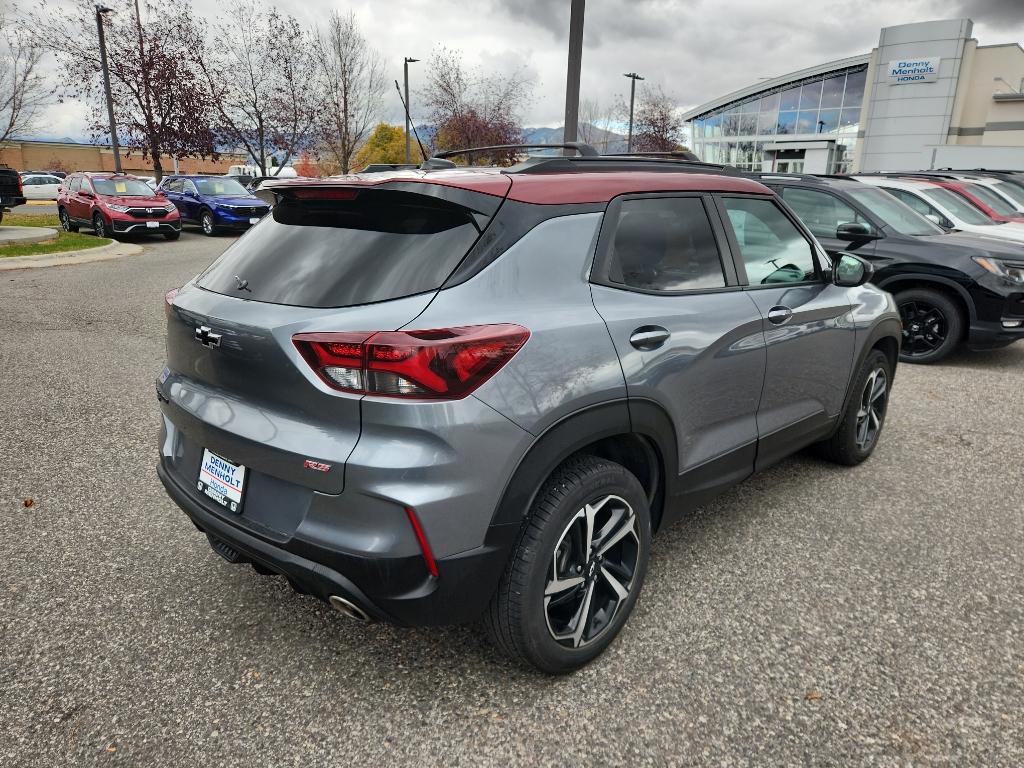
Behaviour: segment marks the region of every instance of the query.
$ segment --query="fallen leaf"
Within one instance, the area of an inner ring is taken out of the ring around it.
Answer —
[[[809,690],[805,695],[805,700],[810,701],[816,701],[822,699],[822,694],[815,690]]]
[[[117,751],[117,747],[112,744],[106,747],[106,751],[109,753],[113,753]]]
[[[34,499],[30,497],[23,500],[23,506],[26,508],[30,508],[34,506]]]

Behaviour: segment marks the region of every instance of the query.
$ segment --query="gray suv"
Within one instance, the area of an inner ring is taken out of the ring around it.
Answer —
[[[323,599],[349,617],[420,626],[482,619],[501,650],[548,673],[569,671],[593,659],[616,638],[638,599],[651,553],[652,534],[720,492],[807,445],[846,465],[867,459],[879,440],[898,357],[901,323],[890,295],[867,284],[872,267],[854,256],[829,257],[785,204],[764,185],[692,163],[653,159],[548,157],[509,168],[401,171],[365,177],[274,182],[274,210],[190,283],[167,294],[167,364],[156,385],[163,415],[158,473],[168,492],[223,558],[286,577],[297,591]]]

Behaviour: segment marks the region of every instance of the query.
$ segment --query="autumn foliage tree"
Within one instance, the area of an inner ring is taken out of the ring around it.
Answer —
[[[205,80],[207,91],[216,119],[214,125],[218,141],[225,145],[244,148],[263,174],[274,173],[268,160],[273,156],[281,167],[312,145],[321,101],[313,86],[315,75],[312,37],[295,18],[249,0],[237,0],[227,6],[214,23],[208,43],[201,50],[196,60]]]
[[[215,134],[210,126],[211,105],[202,77],[195,63],[194,52],[202,48],[204,32],[186,4],[140,6],[139,0],[108,0],[112,12],[103,16],[116,126],[121,144],[130,151],[137,150],[151,161],[155,176],[162,178],[165,158],[206,157],[216,156]],[[73,5],[54,8],[42,5],[32,21],[37,41],[52,47],[60,66],[64,98],[83,98],[91,108],[90,127],[95,138],[109,134],[98,45],[95,32],[95,4],[90,0],[77,0]]]
[[[378,124],[369,137],[353,158],[352,167],[356,169],[364,168],[368,165],[376,163],[396,164],[405,162],[405,132],[402,127],[390,125],[382,122]],[[418,163],[422,161],[422,155],[415,140],[411,144],[411,161]]]
[[[680,116],[674,99],[663,90],[660,86],[643,88],[641,98],[634,117],[633,151],[664,152],[685,149],[682,144],[684,123]]]
[[[522,143],[521,111],[529,103],[532,79],[522,70],[502,75],[483,75],[466,67],[457,52],[442,48],[433,52],[428,66],[429,80],[422,94],[435,130],[433,146],[437,150]],[[515,153],[504,152],[486,156],[481,154],[473,158],[500,164],[513,163]]]

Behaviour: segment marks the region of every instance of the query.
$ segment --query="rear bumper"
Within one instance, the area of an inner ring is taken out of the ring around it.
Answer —
[[[229,559],[220,544],[226,544],[239,555],[231,562],[254,562],[287,578],[297,590],[327,602],[332,595],[338,595],[357,605],[373,619],[408,626],[455,624],[473,620],[482,613],[496,588],[519,529],[519,525],[500,525],[489,528],[484,546],[437,561],[439,577],[430,577],[420,554],[404,557],[373,557],[339,549],[329,549],[295,535],[286,541],[274,541],[233,524],[224,512],[218,512],[200,502],[169,473],[161,460],[157,472],[169,495],[201,531],[211,538],[215,551]]]
[[[2,205],[0,205],[0,209],[5,210],[18,206],[25,205],[27,201],[26,198],[21,196],[11,197],[4,196],[2,200]]]

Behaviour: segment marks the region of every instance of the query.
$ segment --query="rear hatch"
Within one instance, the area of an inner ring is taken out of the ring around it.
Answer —
[[[298,489],[339,494],[344,486],[344,464],[360,436],[360,396],[331,389],[321,382],[292,341],[300,333],[398,330],[421,313],[487,227],[504,198],[436,184],[405,183],[315,187],[292,185],[279,190],[273,212],[226,250],[207,270],[178,292],[168,304],[167,370],[159,389],[180,444],[164,463],[184,488],[195,489],[203,448],[246,467],[256,482],[275,486],[266,492],[281,498]]]

